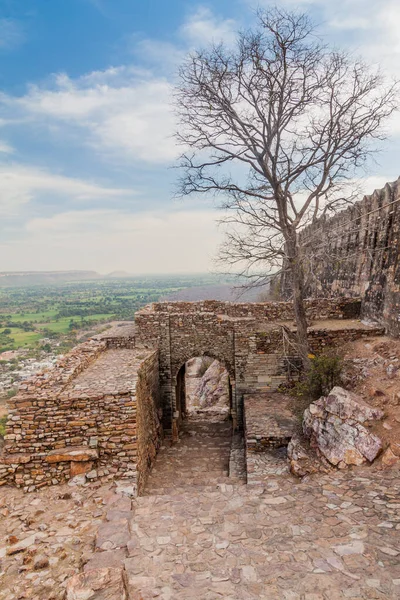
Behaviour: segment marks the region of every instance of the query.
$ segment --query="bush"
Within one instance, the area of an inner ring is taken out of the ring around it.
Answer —
[[[292,395],[308,397],[310,401],[315,400],[322,396],[327,395],[333,387],[341,383],[341,373],[343,366],[342,358],[339,354],[323,354],[311,357],[311,365],[310,369],[303,379],[295,383],[291,391]]]
[[[4,437],[5,433],[6,423],[7,420],[7,416],[2,416],[4,417],[0,418],[0,437]]]

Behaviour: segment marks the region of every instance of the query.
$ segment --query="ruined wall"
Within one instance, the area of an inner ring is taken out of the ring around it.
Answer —
[[[136,314],[137,337],[146,347],[159,347],[160,359],[160,379],[165,431],[174,431],[174,421],[179,420],[177,396],[177,375],[183,364],[193,357],[206,355],[217,359],[228,371],[232,388],[232,416],[234,423],[240,425],[242,421],[243,394],[273,390],[286,380],[291,367],[287,359],[294,336],[293,323],[293,308],[290,302],[268,303],[235,303],[212,301],[189,303],[177,302],[152,304]],[[340,327],[328,334],[323,326],[317,326],[325,319],[345,321],[359,317],[360,303],[357,299],[334,298],[307,301],[308,316],[320,333],[310,332],[313,347],[322,347],[324,343],[334,344],[365,335],[377,334],[377,330],[364,333],[359,327],[342,333]],[[293,363],[299,357],[291,357]]]
[[[90,341],[77,347],[53,369],[22,384],[19,393],[9,403],[9,416],[6,427],[5,443],[0,460],[0,484],[10,483],[29,491],[48,485],[64,482],[76,475],[84,474],[91,480],[99,478],[130,478],[133,485],[142,486],[160,442],[158,438],[162,434],[158,419],[159,394],[158,377],[158,354],[157,350],[107,349],[105,341]],[[138,420],[138,410],[142,413]]]
[[[161,420],[162,414],[160,400],[159,373],[159,366],[158,353],[154,352],[141,365],[138,375],[138,382],[136,387],[137,409],[137,457],[136,461],[137,467],[137,486],[139,495],[143,490],[149,474],[161,444],[163,435]],[[133,450],[135,445],[133,441],[131,444]]]
[[[135,322],[140,328],[140,335],[141,339],[154,336],[163,320],[161,315],[170,314],[179,314],[185,319],[191,314],[212,313],[216,315],[223,315],[234,318],[243,318],[247,317],[270,322],[294,320],[293,306],[291,302],[272,302],[250,303],[230,302],[207,300],[196,302],[160,302],[149,305],[136,314]],[[309,320],[322,319],[357,318],[357,306],[354,300],[335,298],[306,299],[306,312]]]
[[[383,323],[390,334],[400,336],[400,178],[396,182],[388,184],[330,219],[321,219],[315,224],[305,229],[299,236],[305,255],[311,258],[306,268],[308,277],[307,292],[310,297],[334,297],[345,296],[362,298],[362,316]],[[290,296],[290,281],[284,280],[282,285],[284,296]]]

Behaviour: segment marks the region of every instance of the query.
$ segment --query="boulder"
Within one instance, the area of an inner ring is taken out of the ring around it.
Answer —
[[[362,423],[382,418],[384,414],[381,410],[371,407],[355,394],[347,391],[340,387],[334,387],[328,396],[322,397],[307,408],[303,418],[303,431],[306,438],[310,439],[310,444],[320,456],[325,458],[329,463],[343,469],[349,465],[360,465],[366,462],[372,462],[382,450],[382,443],[380,439],[365,428]]]
[[[199,399],[199,408],[218,407],[222,408],[229,407],[229,376],[223,365],[216,360],[214,360],[203,376],[196,392]]]
[[[102,568],[85,572],[71,577],[68,581],[66,589],[66,600],[128,600],[128,597],[125,586],[122,568]]]

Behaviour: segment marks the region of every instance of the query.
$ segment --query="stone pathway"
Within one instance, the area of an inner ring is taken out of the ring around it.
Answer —
[[[220,416],[209,421],[203,414],[198,417],[192,417],[184,422],[182,430],[178,444],[169,447],[163,446],[149,477],[144,495],[149,496],[172,494],[188,491],[190,492],[210,490],[216,490],[218,485],[240,483],[240,478],[229,478],[229,466],[232,436],[232,427],[230,421],[222,420]]]
[[[128,590],[133,598],[169,600],[251,600],[333,600],[345,598],[362,599],[398,599],[400,594],[400,483],[398,470],[382,471],[366,468],[320,476],[301,483],[289,476],[272,476],[260,486],[246,486],[238,479],[228,479],[230,428],[228,423],[201,422],[187,424],[179,445],[161,450],[144,496],[133,501],[133,510],[126,518],[125,558],[123,562],[127,577]]]

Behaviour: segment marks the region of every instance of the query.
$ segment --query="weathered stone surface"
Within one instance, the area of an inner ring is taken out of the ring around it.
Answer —
[[[46,462],[50,463],[67,462],[69,461],[80,462],[90,461],[98,458],[98,451],[87,447],[81,447],[79,448],[73,447],[69,448],[65,448],[60,451],[58,450],[51,451],[45,458]]]
[[[92,469],[93,464],[90,460],[90,462],[77,462],[73,461],[75,462],[71,462],[70,473],[71,478],[76,477],[74,476],[79,475],[87,473]]]
[[[128,541],[130,536],[129,537],[128,519],[122,519],[119,521],[113,521],[104,523],[100,526],[96,538],[96,548],[108,551],[126,547]]]
[[[322,296],[326,298],[338,296],[362,297],[362,317],[383,323],[390,334],[396,336],[400,335],[399,309],[400,305],[400,264],[398,260],[400,249],[400,178],[394,182],[387,183],[383,189],[375,190],[373,194],[366,196],[330,218],[322,217],[300,233],[299,244],[306,244],[310,263],[308,267],[313,274],[308,280],[306,294],[312,297]],[[288,277],[282,284],[284,295],[290,295],[291,287]],[[312,251],[324,247],[323,260],[320,252]]]
[[[396,455],[393,451],[391,447],[388,447],[385,451],[382,456],[382,462],[383,466],[387,467],[391,467],[399,463],[400,463],[400,457]]]
[[[1,460],[7,465],[12,464],[25,464],[30,462],[32,458],[30,454],[7,454],[3,456]]]
[[[359,465],[367,461],[372,462],[382,450],[382,442],[378,437],[367,430],[361,423],[368,419],[378,419],[384,416],[382,412],[366,405],[361,399],[339,387],[335,387],[327,397],[322,397],[308,407],[304,413],[303,424],[304,435],[309,438],[312,446],[333,465],[343,468],[349,465]]]
[[[207,408],[211,407],[229,410],[229,376],[223,365],[215,359],[204,374],[195,393],[199,400],[199,404],[200,408]]]
[[[256,487],[227,476],[231,434],[229,422],[185,421],[179,445],[165,444],[160,451],[144,495],[132,501],[117,494],[112,481],[80,488],[56,486],[25,494],[20,490],[6,486],[0,493],[0,555],[2,568],[0,600],[63,600],[68,578],[81,573],[87,560],[110,561],[109,568],[120,560],[125,570],[130,600],[210,600],[222,599],[243,600],[398,600],[400,591],[399,566],[399,514],[400,481],[398,468],[381,469],[380,465],[362,466],[356,470],[335,470],[296,482],[287,474],[270,476]],[[126,560],[122,550],[93,552],[93,541],[98,527],[108,518],[115,526],[128,517],[130,526]],[[16,539],[28,535],[27,528],[35,534],[34,544],[18,554],[8,556],[4,549]],[[85,600],[99,600],[106,591],[83,586]],[[49,567],[34,571],[34,558],[42,554],[49,556]],[[258,457],[268,456],[268,452],[253,454]],[[117,586],[116,600],[121,597]]]
[[[322,461],[311,448],[306,445],[305,440],[301,439],[300,435],[296,434],[290,440],[287,449],[287,454],[290,466],[290,470],[292,474],[300,478],[318,472],[328,472],[328,464],[323,462]]]
[[[335,386],[331,391],[327,397],[319,404],[320,401],[313,403],[313,407],[317,407],[321,406],[323,410],[337,416],[343,420],[354,420],[363,423],[366,421],[383,419],[384,413],[382,410],[370,406],[361,398],[355,394],[339,386]]]
[[[122,568],[103,568],[90,571],[74,576],[68,581],[66,589],[66,600],[128,600],[124,581]]]
[[[94,553],[92,556],[84,566],[84,572],[105,568],[116,568],[121,567],[126,556],[126,551],[122,549],[116,549],[118,550],[103,551]]]
[[[79,345],[53,369],[22,384],[19,394],[10,400],[10,414],[3,453],[0,457],[0,484],[12,483],[30,492],[40,487],[68,481],[72,484],[106,478],[129,478],[135,491],[143,487],[154,460],[163,435],[160,419],[159,361],[157,351],[143,348],[107,348],[104,341],[92,341]]]

